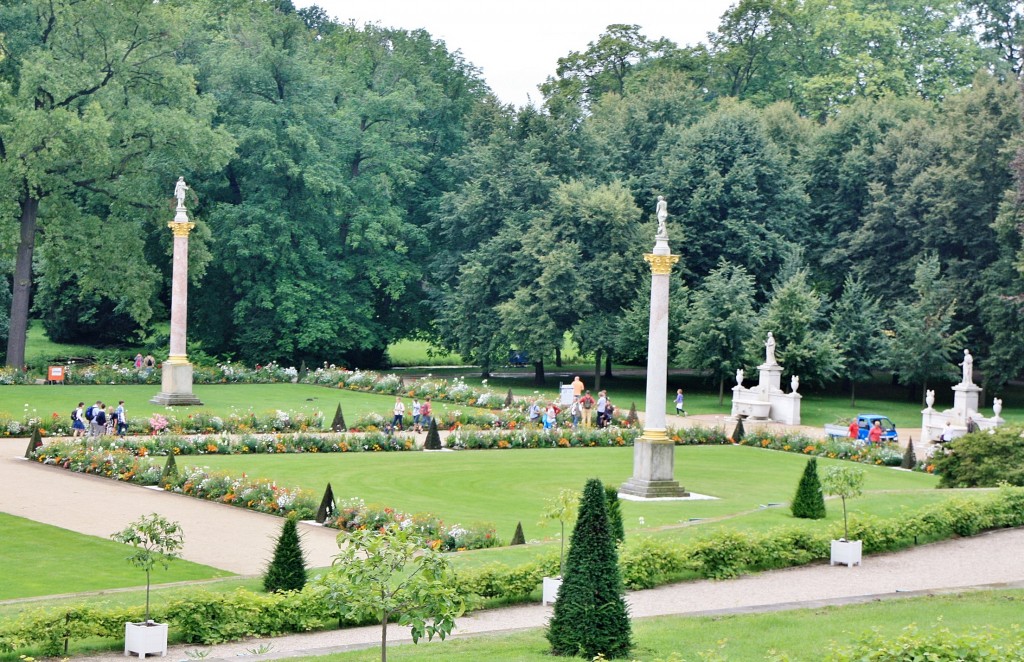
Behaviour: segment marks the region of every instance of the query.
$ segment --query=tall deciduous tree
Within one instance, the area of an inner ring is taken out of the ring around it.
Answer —
[[[842,295],[835,303],[831,312],[831,331],[839,348],[843,367],[840,374],[850,381],[851,408],[856,405],[856,383],[871,378],[873,370],[883,367],[886,357],[886,337],[884,333],[887,321],[879,298],[871,296],[862,282],[853,275],[847,275],[844,282]]]
[[[710,374],[719,384],[719,404],[723,402],[725,380],[747,364],[749,342],[755,330],[754,311],[754,279],[744,268],[723,262],[704,279],[701,287],[693,293],[680,343],[681,361],[684,366]]]
[[[161,209],[174,176],[218,168],[226,161],[230,143],[223,131],[210,129],[213,107],[209,99],[197,95],[190,67],[180,66],[175,52],[183,45],[184,24],[177,4],[132,0],[120,2],[50,0],[0,3],[0,22],[4,27],[3,56],[0,60],[0,179],[16,205],[20,233],[15,268],[6,362],[20,368],[24,363],[25,339],[33,280],[33,261],[39,229],[77,237],[72,255],[84,256],[74,267],[77,284],[85,294],[99,294],[117,300],[117,307],[140,323],[148,322],[157,281],[156,270],[145,266],[139,238],[159,226]],[[106,248],[110,236],[126,239],[114,250]]]
[[[952,378],[958,371],[953,357],[963,347],[966,335],[964,330],[953,331],[952,324],[957,304],[956,295],[941,276],[938,258],[932,255],[920,261],[915,271],[915,279],[912,287],[915,297],[912,301],[898,306],[894,313],[894,336],[890,348],[889,366],[900,376],[900,381],[906,384],[921,384],[923,402],[929,379]]]

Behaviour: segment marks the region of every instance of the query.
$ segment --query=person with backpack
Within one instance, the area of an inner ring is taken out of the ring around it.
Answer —
[[[596,407],[597,413],[597,428],[604,428],[607,424],[606,414],[607,398],[606,391],[599,391],[599,396]]]
[[[103,407],[102,402],[98,400],[94,405],[91,405],[84,411],[85,423],[88,427],[88,436],[99,436],[102,431],[98,429],[95,421],[98,410]]]
[[[123,400],[120,400],[115,412],[116,432],[118,436],[124,437],[128,428],[126,413]]]
[[[591,417],[595,401],[588,389],[580,400],[580,403],[582,411],[582,421],[585,428],[591,428]]]
[[[541,409],[537,401],[534,401],[530,406],[528,412],[528,420],[530,424],[535,425],[539,423],[541,418]]]
[[[430,396],[428,396],[421,405],[420,410],[420,429],[422,431],[424,427],[429,429],[432,413],[431,402]]]
[[[93,415],[91,421],[91,436],[98,437],[104,435],[106,431],[107,416],[105,410],[105,406],[102,402],[91,407]]]
[[[77,408],[71,412],[72,427],[73,433],[73,437],[80,437],[86,434],[84,402],[79,402]]]

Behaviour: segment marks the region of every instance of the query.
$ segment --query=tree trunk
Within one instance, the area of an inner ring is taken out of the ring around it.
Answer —
[[[562,362],[561,349],[556,347],[555,352],[555,363],[556,367],[562,367]]]
[[[541,386],[545,386],[545,377],[543,359],[541,359],[534,362],[535,370],[534,385]]]
[[[601,389],[601,368],[603,351],[601,349],[597,349],[595,353],[594,392],[595,398]]]
[[[29,307],[32,283],[32,266],[39,200],[28,194],[21,203],[20,240],[17,250],[13,283],[6,362],[8,366],[21,370],[25,368],[25,356]]]
[[[855,392],[855,380],[851,379],[850,381],[851,391],[851,396],[850,407],[852,408],[856,407]]]
[[[388,617],[389,616],[385,615],[382,620],[381,647],[381,662],[386,662],[387,656],[386,650],[387,642],[387,633]]]
[[[612,370],[612,356],[609,350],[605,355],[605,371],[604,376],[609,378],[613,377]]]
[[[481,379],[489,379],[491,376],[489,359],[485,359],[482,363],[481,368]]]
[[[719,388],[719,400],[718,404],[721,406],[724,402],[724,376],[720,377]]]

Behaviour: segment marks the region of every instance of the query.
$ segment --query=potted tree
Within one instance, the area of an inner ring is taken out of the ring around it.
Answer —
[[[560,557],[559,576],[554,578],[548,577],[543,577],[542,605],[546,605],[555,603],[565,567],[565,533],[566,525],[572,523],[575,519],[578,511],[581,494],[577,491],[565,488],[560,491],[557,497],[548,500],[546,509],[542,513],[543,520],[557,520],[560,524]],[[546,522],[542,521],[541,526]]]
[[[843,505],[844,529],[843,539],[831,541],[830,563],[834,565],[838,563],[845,564],[849,567],[861,564],[862,556],[862,541],[853,541],[849,540],[846,500],[861,495],[865,476],[864,469],[846,466],[831,466],[826,469],[821,482],[824,493],[840,497]]]
[[[129,524],[125,529],[111,535],[112,540],[133,546],[134,552],[125,559],[133,566],[143,569],[146,574],[146,593],[145,620],[140,623],[126,622],[125,627],[125,656],[135,652],[142,659],[149,653],[166,655],[168,627],[166,623],[156,623],[150,617],[150,600],[151,572],[159,563],[166,569],[170,561],[180,557],[179,551],[183,545],[183,532],[178,522],[171,522],[157,513],[143,516]]]

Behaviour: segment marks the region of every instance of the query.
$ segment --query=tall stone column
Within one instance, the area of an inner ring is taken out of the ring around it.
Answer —
[[[644,498],[675,498],[690,496],[674,478],[674,442],[668,438],[666,428],[666,407],[670,276],[673,265],[679,260],[679,256],[671,255],[665,223],[667,211],[663,198],[659,198],[658,208],[659,228],[653,252],[644,255],[644,259],[650,266],[652,274],[644,434],[634,444],[634,464],[632,477],[620,487],[620,494]]]
[[[187,302],[188,276],[188,241],[190,232],[194,227],[194,223],[190,222],[184,204],[184,197],[187,187],[181,177],[174,192],[178,202],[174,219],[168,225],[174,236],[173,245],[171,314],[169,358],[162,365],[162,391],[150,401],[155,404],[168,405],[202,405],[201,401],[192,393],[193,371],[186,354]]]

